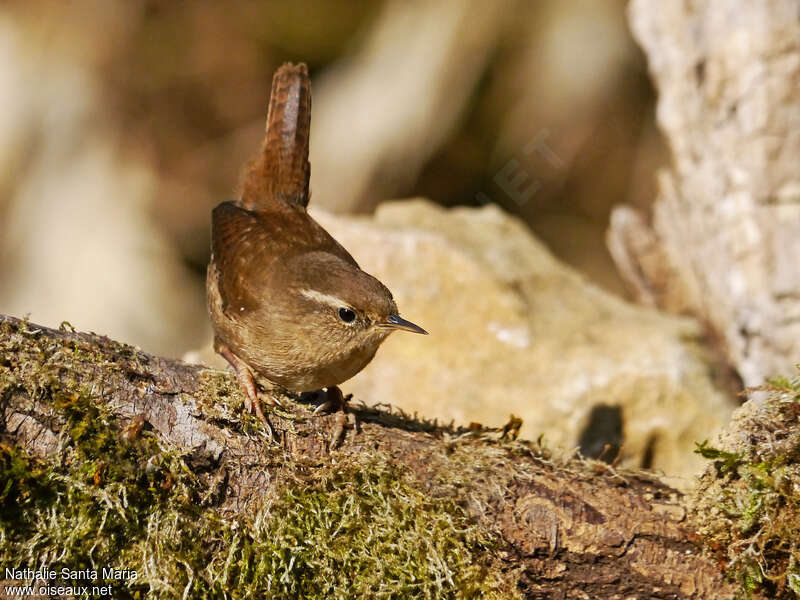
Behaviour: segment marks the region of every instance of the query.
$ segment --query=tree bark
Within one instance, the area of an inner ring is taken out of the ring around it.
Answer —
[[[619,207],[613,213],[608,238],[610,250],[625,280],[640,301],[678,312],[692,313],[708,324],[747,386],[761,385],[765,376],[792,373],[800,355],[800,182],[797,167],[800,161],[800,6],[796,0],[749,1],[745,0],[704,0],[697,2],[633,0],[628,7],[632,31],[647,54],[650,70],[659,93],[657,119],[672,150],[672,166],[659,174],[660,194],[653,207],[652,226],[630,207]]]
[[[285,397],[284,409],[268,411],[274,435],[268,439],[263,428],[247,429],[238,415],[243,401],[231,374],[150,355],[98,335],[50,329],[0,315],[0,439],[52,463],[58,463],[60,416],[51,399],[55,394],[87,389],[95,402],[111,410],[120,423],[145,424],[171,446],[185,450],[186,464],[222,485],[216,509],[234,518],[281,486],[280,469],[293,460],[318,468],[349,455],[377,451],[416,475],[426,493],[437,494],[433,483],[443,471],[457,481],[466,500],[479,494],[483,501],[469,507],[471,517],[502,537],[506,564],[519,570],[519,586],[526,598],[730,598],[734,588],[726,583],[716,561],[701,552],[687,520],[683,496],[644,472],[618,472],[603,463],[579,461],[553,462],[539,445],[514,440],[514,419],[504,430],[490,430],[474,424],[467,428],[444,427],[391,410],[351,404],[345,413],[313,416],[311,407]]]

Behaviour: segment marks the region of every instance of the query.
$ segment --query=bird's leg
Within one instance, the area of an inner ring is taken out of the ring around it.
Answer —
[[[239,383],[245,394],[246,402],[246,407],[250,413],[255,413],[258,418],[269,428],[271,434],[271,427],[267,419],[262,410],[260,400],[254,379],[249,367],[226,346],[219,344],[216,351],[227,360],[235,372]]]
[[[326,400],[314,410],[314,414],[324,411],[334,412],[346,410],[346,402],[347,400],[338,386],[330,386],[326,388]]]

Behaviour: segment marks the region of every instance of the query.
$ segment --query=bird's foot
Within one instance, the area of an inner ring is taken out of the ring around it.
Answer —
[[[323,412],[337,412],[339,411],[346,412],[347,402],[352,396],[345,397],[338,386],[328,386],[324,392],[321,390],[312,393],[318,398],[322,396],[322,402],[314,409],[314,415]]]
[[[266,426],[269,437],[273,437],[273,431],[271,425],[263,412],[259,395],[253,375],[246,363],[234,354],[230,349],[225,346],[221,346],[216,350],[229,362],[235,373],[238,381],[245,395],[245,406],[250,414],[255,414],[258,419]],[[277,399],[273,401],[277,404]]]

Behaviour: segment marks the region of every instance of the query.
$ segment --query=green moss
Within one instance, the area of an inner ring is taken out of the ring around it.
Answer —
[[[0,500],[0,527],[4,532],[20,521],[27,508],[41,499],[52,500],[53,494],[48,476],[49,472],[47,465],[33,460],[13,447],[4,444],[0,444]]]
[[[496,597],[507,588],[501,578],[490,572],[485,554],[496,544],[491,537],[470,522],[462,509],[451,499],[435,498],[416,489],[410,475],[383,461],[348,465],[329,471],[309,485],[288,487],[276,501],[265,507],[256,520],[252,542],[253,561],[239,575],[264,581],[271,595],[290,598],[477,598]]]
[[[710,446],[708,440],[701,443],[697,443],[695,453],[699,454],[707,459],[715,461],[715,466],[719,475],[723,475],[736,469],[740,464],[742,460],[742,454],[735,452],[729,452]]]
[[[65,418],[62,442],[63,466],[56,467],[31,458],[15,448],[4,446],[0,455],[0,486],[6,491],[2,500],[4,506],[15,506],[16,510],[4,510],[0,523],[0,557],[5,566],[78,570],[111,567],[126,569],[142,562],[132,553],[146,534],[151,518],[179,517],[187,520],[199,514],[193,477],[176,453],[161,449],[155,436],[144,432],[134,439],[125,440],[115,422],[85,395],[74,394],[69,396],[56,395],[52,402]],[[147,581],[137,581],[117,591],[125,596],[148,589]]]
[[[741,584],[741,595],[748,598],[756,591],[774,598],[800,598],[800,427],[800,377],[771,379],[761,390],[770,394],[769,402],[748,422],[749,445],[735,453],[711,447],[705,441],[696,451],[714,462],[715,470],[701,481],[696,511],[706,523],[703,531],[712,547],[726,552],[727,569],[730,576]]]
[[[296,479],[250,518],[225,519],[213,509],[198,510],[186,493],[192,489],[177,473],[167,489],[166,465],[154,474],[138,462],[137,450],[121,450],[101,436],[79,431],[81,444],[93,440],[93,453],[84,453],[65,474],[4,446],[0,459],[5,491],[2,502],[19,506],[14,514],[3,512],[0,554],[3,564],[32,568],[100,569],[111,566],[137,570],[138,579],[114,583],[115,598],[159,592],[160,597],[275,598],[484,598],[513,596],[513,584],[490,570],[488,556],[496,542],[468,519],[453,499],[433,498],[416,489],[411,475],[386,462],[366,461],[316,470],[311,478]],[[99,482],[92,471],[100,460],[109,464]],[[108,462],[109,450],[122,461],[117,467]]]

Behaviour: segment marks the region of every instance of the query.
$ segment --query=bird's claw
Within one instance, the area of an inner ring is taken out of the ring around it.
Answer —
[[[273,437],[273,429],[262,409],[258,391],[252,373],[247,365],[240,359],[227,347],[222,347],[217,350],[228,361],[234,370],[238,381],[245,395],[245,406],[249,413],[254,415],[265,425],[269,439]]]
[[[318,414],[322,412],[329,412],[346,411],[347,401],[343,394],[338,386],[331,386],[326,389],[326,399],[323,403],[316,407],[313,413]]]

